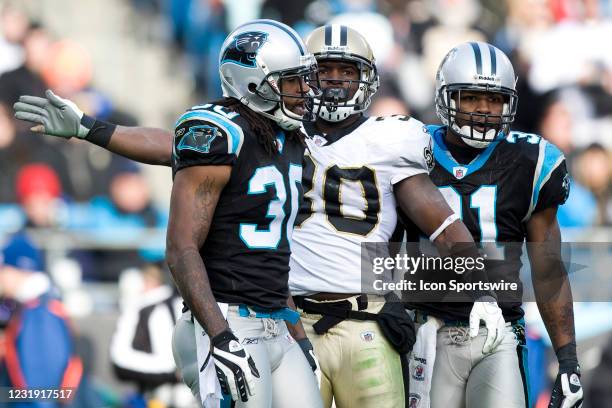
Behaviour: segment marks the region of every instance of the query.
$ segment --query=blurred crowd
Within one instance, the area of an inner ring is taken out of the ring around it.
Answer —
[[[193,101],[204,101],[220,97],[217,61],[219,48],[229,30],[252,18],[273,18],[289,24],[305,37],[313,28],[330,22],[348,25],[365,34],[374,49],[382,85],[370,110],[370,115],[408,114],[428,123],[437,123],[433,102],[436,69],[444,54],[457,43],[474,40],[491,42],[511,56],[518,78],[519,108],[514,130],[540,134],[558,146],[566,155],[573,180],[568,202],[559,209],[559,220],[562,227],[612,226],[612,17],[612,0],[242,0],[130,0],[137,28],[133,33],[137,42],[165,47],[178,68],[188,70],[193,82]],[[138,118],[117,108],[116,102],[94,86],[93,49],[87,49],[45,26],[44,18],[36,22],[19,1],[0,1],[0,236],[28,231],[58,231],[76,236],[64,258],[36,269],[46,270],[61,291],[69,313],[84,314],[93,307],[78,289],[79,281],[136,282],[137,291],[123,291],[125,299],[139,299],[143,302],[120,306],[123,314],[111,347],[116,355],[133,344],[140,309],[170,302],[169,287],[154,289],[163,284],[153,266],[163,258],[163,233],[167,220],[167,207],[153,200],[152,189],[140,166],[79,140],[61,140],[31,133],[28,124],[13,120],[12,105],[23,94],[42,96],[47,88],[73,101],[87,114],[122,125],[138,125]],[[132,371],[133,361],[113,361],[116,375],[139,384],[143,391],[148,389]],[[0,307],[0,320],[9,315],[10,304]],[[175,374],[166,369],[164,382]],[[155,354],[150,343],[144,353]],[[169,357],[164,355],[159,366],[163,367]],[[190,100],[176,110],[187,108]],[[152,228],[162,234],[149,234]]]
[[[90,53],[72,41],[51,33],[39,22],[31,20],[17,2],[7,2],[0,11],[0,116],[0,232],[14,232],[26,228],[43,230],[54,229],[88,233],[99,241],[111,241],[126,240],[144,228],[162,228],[166,225],[167,211],[155,205],[151,197],[151,187],[143,175],[140,166],[86,143],[75,140],[64,141],[31,133],[28,124],[14,119],[12,106],[22,94],[42,96],[47,88],[76,102],[86,113],[121,125],[137,125],[137,120],[131,114],[120,111],[104,93],[91,85],[93,71]],[[164,254],[159,244],[156,252],[145,246],[134,254],[117,257],[98,251],[83,251],[74,255],[83,267],[84,277],[102,280],[116,280],[121,267],[133,266],[134,259],[141,261],[159,261]]]

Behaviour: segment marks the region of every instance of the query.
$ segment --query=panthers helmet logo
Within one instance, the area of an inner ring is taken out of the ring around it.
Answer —
[[[233,39],[234,41],[225,49],[220,63],[231,62],[244,66],[249,67],[256,67],[256,63],[255,58],[259,50],[267,40],[268,36],[268,33],[256,31],[246,32],[238,35]]]

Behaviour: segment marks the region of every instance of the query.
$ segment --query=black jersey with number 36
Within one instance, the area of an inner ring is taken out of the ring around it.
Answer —
[[[460,164],[454,159],[444,142],[446,127],[427,126],[435,143],[433,148],[436,165],[429,175],[455,213],[459,215],[477,242],[522,243],[526,237],[526,223],[534,213],[550,207],[554,207],[564,203],[569,193],[569,180],[564,157],[557,147],[537,135],[518,132],[512,132],[504,139],[491,144],[468,164]],[[490,281],[516,282],[520,286],[519,274],[522,264],[520,259],[521,253],[519,245],[511,244],[506,246],[486,245],[487,260],[486,265]],[[416,303],[411,306],[438,317],[455,320],[468,319],[471,305],[460,303]],[[506,320],[517,320],[523,316],[519,301],[501,304]],[[419,233],[415,226],[403,217],[410,241],[417,240]]]
[[[300,141],[286,139],[284,132],[279,127],[277,135],[278,154],[270,155],[258,141],[258,136],[252,132],[248,123],[237,113],[216,105],[195,106],[181,116],[176,124],[172,165],[174,173],[191,166],[232,165],[231,176],[219,199],[206,241],[200,250],[216,300],[228,303],[241,303],[269,308],[285,307],[288,295],[289,243],[302,192],[301,183],[304,148]]]

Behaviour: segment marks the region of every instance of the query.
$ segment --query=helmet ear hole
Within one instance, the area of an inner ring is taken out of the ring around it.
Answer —
[[[256,92],[257,88],[257,84],[250,82],[252,83],[249,83],[247,88],[249,92],[254,93]]]

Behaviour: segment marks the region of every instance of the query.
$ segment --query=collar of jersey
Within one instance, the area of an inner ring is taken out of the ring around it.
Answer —
[[[319,135],[323,137],[327,140],[326,146],[330,145],[335,142],[339,140],[343,137],[351,133],[370,118],[362,114],[361,113],[361,117],[357,120],[350,127],[342,128],[324,135],[323,135],[318,131],[314,122],[304,122],[304,129],[308,137],[312,137],[316,135]]]
[[[498,142],[489,143],[489,146],[480,153],[468,164],[460,164],[454,159],[444,141],[444,136],[446,132],[446,126],[427,125],[427,127],[434,141],[433,148],[434,157],[439,164],[451,174],[455,175],[453,169],[457,167],[462,167],[466,169],[466,172],[463,178],[479,170],[484,165],[491,155],[493,151],[498,144]]]

